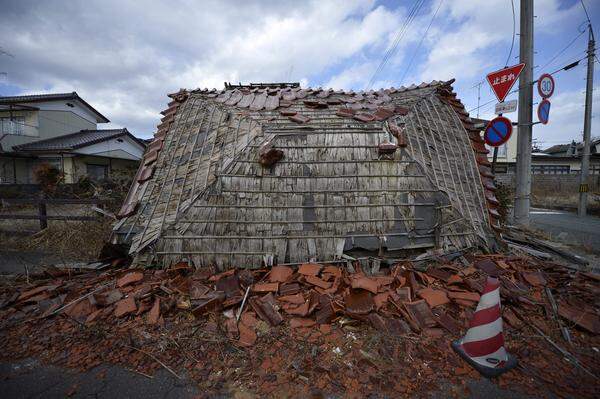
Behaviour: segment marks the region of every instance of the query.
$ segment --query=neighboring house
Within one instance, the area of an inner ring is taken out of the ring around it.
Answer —
[[[68,93],[0,97],[0,184],[23,184],[34,183],[34,169],[41,164],[49,163],[59,168],[64,175],[64,183],[76,183],[83,175],[98,180],[125,174],[136,168],[145,148],[145,143],[131,135],[126,129],[99,130],[97,124],[109,122],[109,120],[74,92]]]
[[[304,89],[292,84],[275,84],[227,86],[225,90],[183,90],[170,96],[171,100],[119,214],[122,219],[115,227],[115,239],[131,242],[130,252],[138,264],[154,258],[157,264],[167,266],[184,259],[196,265],[259,267],[266,264],[307,262],[312,259],[327,262],[345,255],[402,258],[409,251],[424,251],[430,248],[442,248],[447,251],[484,245],[493,241],[492,228],[499,229],[498,200],[483,141],[451,85],[453,81],[435,82],[396,89],[363,92]]]
[[[579,173],[581,169],[581,159],[583,151],[583,143],[576,143],[574,140],[572,143],[555,145],[541,152],[532,154],[532,170],[538,174],[562,174]],[[595,175],[600,175],[600,138],[592,140],[590,147],[590,174]]]

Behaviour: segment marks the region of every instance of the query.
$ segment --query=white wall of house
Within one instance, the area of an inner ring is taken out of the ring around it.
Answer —
[[[11,147],[64,135],[86,129],[92,130],[97,129],[97,118],[79,102],[61,100],[60,101],[34,102],[28,104],[40,109],[33,111],[16,111],[0,110],[0,143],[4,151],[13,151]],[[11,116],[16,119],[15,123],[8,120]],[[72,104],[71,108],[67,103]]]
[[[74,114],[82,118],[95,125],[98,123],[97,116],[90,111],[85,107],[78,101],[62,100],[57,101],[38,102],[30,104],[40,109],[40,111],[50,111],[69,112]]]
[[[138,142],[127,136],[109,140],[99,143],[84,147],[73,152],[80,154],[94,155],[121,159],[140,160],[144,153],[144,149]]]

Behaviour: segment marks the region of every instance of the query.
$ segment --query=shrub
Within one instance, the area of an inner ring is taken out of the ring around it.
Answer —
[[[498,182],[496,182],[497,189],[495,193],[499,203],[498,211],[500,215],[500,222],[502,225],[506,224],[510,210],[513,205],[513,191],[511,187]]]
[[[33,172],[34,176],[40,187],[44,193],[51,193],[55,192],[57,187],[64,177],[61,171],[52,165],[48,163],[42,163],[35,168]]]

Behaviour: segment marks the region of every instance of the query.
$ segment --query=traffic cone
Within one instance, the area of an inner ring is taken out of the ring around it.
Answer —
[[[517,358],[507,353],[504,347],[504,343],[500,297],[500,284],[497,278],[488,277],[486,285],[470,324],[469,329],[464,337],[452,343],[452,347],[459,355],[484,376],[489,378],[498,376],[517,366]]]

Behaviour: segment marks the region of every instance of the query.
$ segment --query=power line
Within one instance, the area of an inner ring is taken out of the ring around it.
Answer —
[[[576,37],[553,57],[543,66],[541,67],[541,71],[542,70],[549,65],[551,65],[554,60],[555,60],[562,54],[571,46],[575,43],[575,41],[585,33],[585,30],[579,33]]]
[[[589,17],[589,15],[586,8],[584,3],[583,0],[580,0],[580,2],[584,11],[589,25],[591,25],[591,21]]]
[[[427,36],[429,31],[444,0],[440,0],[436,9],[417,47],[413,53],[410,60],[408,65],[405,69],[400,82],[400,86],[402,85],[407,74],[410,69],[415,58],[420,49],[422,44],[424,40]]]
[[[511,0],[512,13],[513,21],[513,29],[512,40],[510,50],[507,59],[505,63],[505,67],[508,67],[508,63],[512,54],[514,47],[515,38],[516,34],[516,22],[515,17],[514,0]]]
[[[384,69],[385,65],[388,61],[394,54],[397,48],[397,47],[407,30],[409,25],[411,24],[414,18],[423,4],[425,0],[416,0],[407,17],[403,25],[396,36],[392,45],[386,52],[378,67],[372,76],[367,86],[367,90],[371,88],[375,80],[379,74]]]

